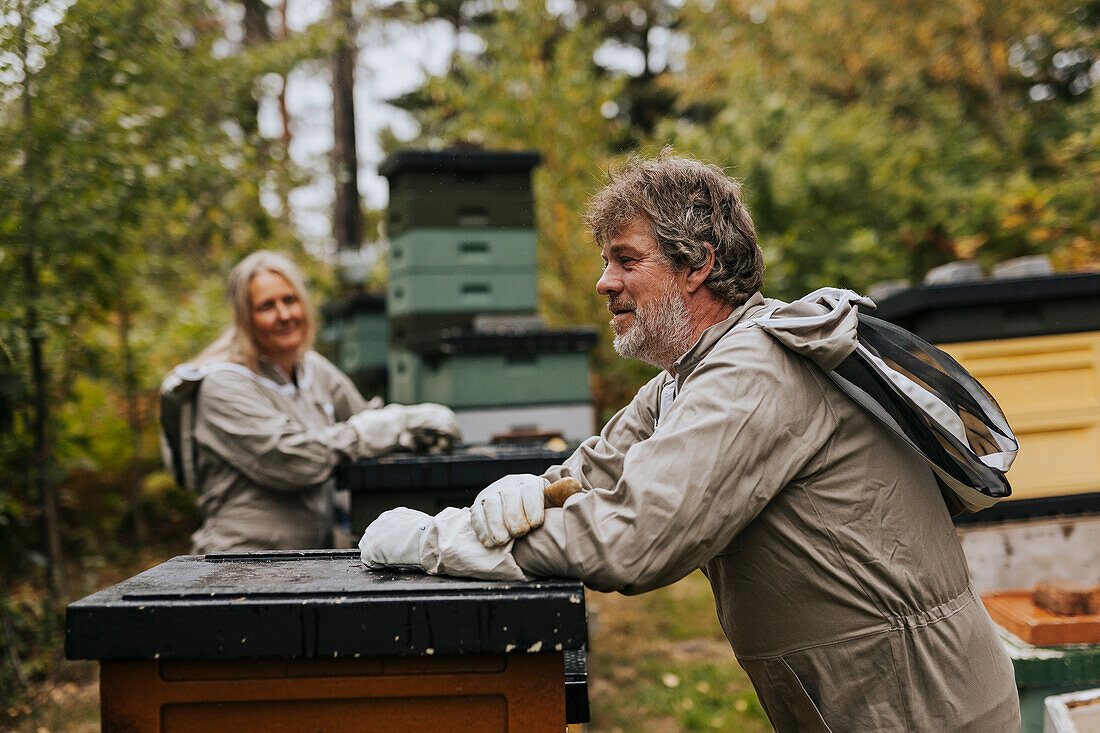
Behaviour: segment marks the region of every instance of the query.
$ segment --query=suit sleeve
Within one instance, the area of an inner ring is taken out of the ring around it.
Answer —
[[[344,422],[353,415],[368,407],[367,400],[363,397],[354,383],[348,376],[323,356],[315,352],[310,352],[308,357],[313,361],[313,367],[317,369],[325,380],[326,390],[330,395],[334,411],[334,419],[338,422]]]
[[[344,421],[324,428],[308,427],[293,419],[278,407],[253,380],[231,373],[216,373],[207,377],[199,393],[196,440],[258,485],[278,491],[296,491],[314,486],[326,480],[337,462],[351,457],[358,438],[353,428]]]
[[[542,476],[552,482],[565,477],[576,478],[585,490],[613,485],[621,474],[626,455],[632,446],[648,438],[653,433],[661,387],[668,375],[662,372],[643,387],[631,402],[609,420],[599,434],[584,441],[562,465],[550,467]]]
[[[614,483],[620,474],[624,459],[632,447],[652,435],[659,391],[667,375],[659,375],[642,389],[631,402],[610,420],[600,434],[587,440],[561,465],[553,467],[542,475],[550,481],[565,477],[575,477],[587,491]],[[501,572],[514,573],[511,577],[522,578],[528,577],[518,566],[512,554],[512,542],[500,547],[484,548],[476,538],[469,524],[469,509],[461,513],[446,510],[426,522],[422,541],[419,546],[421,567],[429,573],[456,575],[489,579],[502,577]],[[383,532],[384,514],[369,528],[364,536]]]
[[[836,423],[815,377],[807,371],[816,368],[772,342],[768,336],[754,329],[721,342],[686,380],[671,408],[649,437],[627,446],[618,477],[605,471],[587,492],[570,497],[563,508],[547,510],[544,526],[517,540],[512,551],[519,566],[530,575],[576,577],[595,589],[638,593],[677,581],[719,553],[790,481],[819,467]]]

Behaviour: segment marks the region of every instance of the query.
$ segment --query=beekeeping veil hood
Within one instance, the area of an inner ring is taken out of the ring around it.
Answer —
[[[949,355],[905,330],[860,311],[874,309],[873,301],[846,289],[823,288],[751,321],[788,348],[814,361],[843,391],[924,457],[935,473],[951,513],[984,509],[1011,494],[1011,488],[1004,475],[1014,460],[1019,445],[1003,413],[988,391]]]

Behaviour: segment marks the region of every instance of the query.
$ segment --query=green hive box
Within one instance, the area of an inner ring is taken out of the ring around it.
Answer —
[[[389,372],[390,401],[404,404],[431,402],[444,404],[454,409],[492,408],[538,405],[586,403],[590,401],[587,352],[525,355],[511,354],[464,354],[426,359],[410,351],[393,350],[390,355]]]
[[[441,151],[401,151],[384,160],[379,169],[389,180],[391,200],[413,198],[423,194],[444,195],[450,192],[478,191],[505,194],[524,191],[530,196],[530,172],[539,161],[538,153],[452,149]]]
[[[1043,733],[1044,699],[1049,696],[1100,686],[1100,645],[1077,645],[1062,647],[1038,647],[1030,645],[1000,628],[1002,642],[1012,661],[1021,707],[1023,733]]]
[[[533,201],[529,190],[491,193],[471,189],[470,191],[439,193],[421,192],[414,198],[391,200],[387,210],[387,231],[392,237],[413,229],[443,227],[478,228],[485,227],[531,229],[534,225]]]
[[[532,313],[537,307],[534,231],[519,229],[474,229],[436,228],[411,230],[394,238],[390,250],[390,279],[387,292],[390,318],[398,318],[420,314]]]
[[[511,269],[499,268],[492,270],[470,267],[439,271],[407,271],[398,275],[391,275],[387,288],[388,316],[393,317],[430,313],[448,314],[461,313],[525,313],[537,310],[537,293],[535,270],[527,267]]]
[[[379,172],[389,180],[390,200],[387,212],[387,229],[389,236],[395,237],[406,231],[424,228],[505,228],[534,229],[534,216],[530,177],[531,170],[541,161],[539,154],[528,152],[492,152],[475,149],[451,149],[442,151],[406,150],[389,155],[379,167]]]
[[[320,338],[325,350],[337,367],[350,376],[365,396],[384,393],[390,333],[389,324],[386,317],[383,298],[379,296],[355,295],[341,301],[327,303],[321,308],[322,324]]]
[[[534,231],[521,229],[496,229],[428,228],[408,231],[393,238],[390,243],[389,258],[389,270],[391,277],[398,277],[409,273],[439,271],[454,272],[481,272],[534,270],[536,259],[536,237]]]
[[[344,326],[344,338],[339,351],[340,369],[350,372],[365,368],[386,367],[388,347],[388,325],[384,314],[356,314]]]
[[[406,403],[428,401],[439,402],[457,409],[476,409],[579,404],[590,402],[588,378],[588,353],[595,342],[595,332],[590,329],[556,330],[529,329],[512,331],[459,331],[410,339],[405,348],[391,350],[389,366],[390,401]]]

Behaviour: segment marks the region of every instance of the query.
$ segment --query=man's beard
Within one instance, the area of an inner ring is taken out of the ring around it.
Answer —
[[[635,309],[633,322],[622,334],[616,334],[613,344],[616,351],[625,358],[636,358],[657,367],[667,369],[693,345],[690,317],[685,302],[674,282],[669,281],[666,287],[654,301]],[[611,305],[621,305],[612,298]]]

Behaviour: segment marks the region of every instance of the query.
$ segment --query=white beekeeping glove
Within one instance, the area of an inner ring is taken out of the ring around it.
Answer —
[[[391,404],[381,409],[366,409],[352,416],[347,422],[355,431],[358,437],[355,458],[363,458],[377,456],[401,447],[413,450],[421,450],[440,445],[448,446],[460,440],[461,432],[454,413],[444,406],[431,403],[408,406]]]
[[[546,479],[528,474],[514,474],[503,477],[482,490],[475,499],[470,509],[470,523],[479,541],[487,548],[502,545],[514,538],[523,536],[543,523],[545,502],[544,491],[551,483]]]
[[[420,555],[420,542],[425,530],[432,518],[425,513],[403,507],[384,512],[369,525],[359,543],[362,561],[365,567],[370,568],[390,567],[423,570]]]
[[[403,507],[382,513],[366,530],[359,544],[363,564],[368,570],[384,567],[421,570],[431,574],[498,580],[524,580],[529,578],[516,563],[510,552],[511,544],[490,548],[484,547],[476,538],[471,527],[469,509],[447,508],[434,517]]]
[[[423,403],[418,405],[401,406],[404,413],[405,429],[399,438],[399,443],[404,447],[416,451],[438,448],[446,449],[461,441],[461,430],[454,412],[445,406],[433,403]]]
[[[484,547],[476,537],[471,526],[469,509],[448,507],[435,516],[424,531],[420,546],[421,560],[424,570],[430,574],[469,577],[490,580],[525,580],[530,578],[517,564],[511,553],[512,546],[511,541],[496,547]]]

